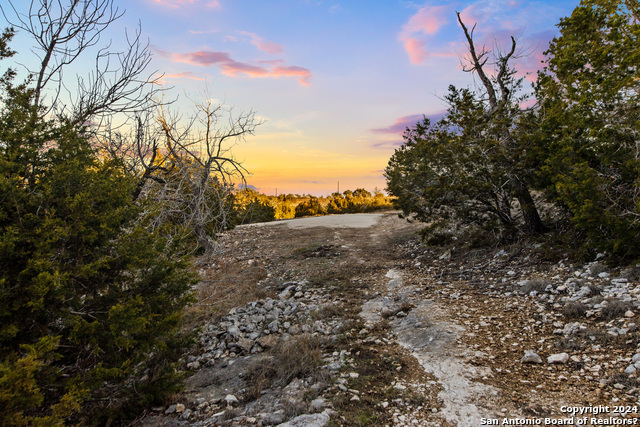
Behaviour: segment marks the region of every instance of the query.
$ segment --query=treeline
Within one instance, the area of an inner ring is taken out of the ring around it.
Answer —
[[[469,30],[458,14],[458,20],[468,44],[468,63],[464,70],[475,75],[481,84],[480,90],[451,87],[446,98],[449,108],[444,118],[435,124],[426,119],[404,133],[405,143],[393,155],[385,172],[388,193],[397,197],[397,205],[406,215],[426,222],[425,237],[441,243],[464,230],[484,241],[550,234],[556,243],[580,256],[594,256],[596,251],[607,251],[613,260],[629,262],[640,258],[640,40],[640,8],[637,1],[615,0],[583,0],[568,17],[561,19],[558,25],[561,34],[549,44],[543,69],[538,72],[532,95],[523,90],[524,79],[517,77],[511,64],[517,54],[515,38],[505,51],[491,53],[473,43],[473,29]]]
[[[323,197],[317,197],[310,195],[286,194],[275,196],[268,196],[251,189],[245,189],[235,194],[235,205],[239,223],[245,223],[265,222],[283,219],[332,214],[355,213],[362,213],[393,209],[392,198],[386,195],[376,188],[373,194],[365,189],[359,188],[354,191],[347,190],[342,193],[336,193]]]

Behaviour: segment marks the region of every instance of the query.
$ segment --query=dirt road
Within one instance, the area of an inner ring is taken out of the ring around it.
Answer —
[[[539,248],[519,244],[503,249],[456,249],[455,244],[434,248],[421,245],[415,233],[421,226],[398,219],[395,213],[312,218],[239,227],[223,239],[221,257],[201,261],[203,278],[194,322],[203,324],[199,346],[184,362],[194,374],[188,381],[184,395],[176,396],[175,404],[161,408],[145,419],[144,425],[366,425],[477,426],[512,420],[514,425],[552,425],[578,423],[578,416],[566,408],[582,408],[582,417],[635,423],[639,402],[635,372],[629,372],[640,341],[633,320],[633,303],[618,317],[603,319],[604,307],[579,311],[574,319],[566,311],[567,303],[586,301],[586,286],[605,300],[612,285],[622,283],[631,297],[640,292],[636,279],[613,279],[618,273],[592,277],[593,264],[578,267],[559,262],[544,261]],[[539,363],[521,363],[526,350],[536,352]],[[612,412],[628,406],[626,415]]]

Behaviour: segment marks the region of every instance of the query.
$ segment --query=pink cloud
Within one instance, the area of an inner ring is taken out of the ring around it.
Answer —
[[[222,74],[227,76],[234,77],[243,75],[252,78],[266,78],[297,77],[298,82],[304,86],[310,85],[310,80],[312,75],[311,71],[305,68],[297,66],[290,66],[284,65],[284,61],[280,60],[260,61],[258,62],[267,66],[262,66],[236,61],[226,52],[208,51],[201,51],[186,53],[170,53],[159,50],[157,50],[161,56],[168,58],[173,62],[180,62],[200,66],[215,66],[221,69]]]
[[[404,46],[405,50],[409,56],[409,59],[412,64],[418,64],[422,63],[426,60],[429,55],[426,49],[426,42],[423,41],[416,38],[409,38],[404,41]]]
[[[379,134],[403,134],[407,128],[411,128],[423,120],[423,114],[414,114],[412,115],[403,116],[395,120],[395,121],[392,125],[382,128],[372,129],[371,132]],[[445,110],[425,116],[433,123],[439,121],[446,114]]]
[[[157,81],[158,84],[166,84],[167,80],[182,79],[186,79],[202,81],[206,79],[198,76],[191,72],[183,72],[181,73],[169,74],[165,74],[159,77]]]
[[[450,10],[445,6],[425,6],[412,16],[404,27],[404,32],[411,33],[422,32],[432,36],[437,33],[441,27],[447,23],[444,15]]]
[[[272,76],[277,77],[283,76],[288,77],[298,77],[298,81],[301,85],[306,86],[310,85],[311,72],[307,69],[302,67],[296,66],[280,66],[274,68],[271,73]]]
[[[460,16],[462,20],[469,28],[473,27],[476,23],[485,21],[484,16],[477,3],[469,6],[464,9],[460,12]]]
[[[452,55],[452,53],[438,53],[430,51],[427,46],[427,37],[436,35],[442,27],[448,23],[445,17],[447,13],[454,13],[448,6],[425,6],[420,9],[413,15],[409,19],[398,36],[399,41],[403,43],[404,48],[407,53],[412,64],[420,64],[424,62],[429,58],[433,56],[443,57]]]
[[[242,31],[241,34],[251,37],[251,43],[258,48],[266,53],[271,54],[283,54],[283,45],[272,42],[267,41],[260,37],[256,34],[248,32]]]
[[[199,51],[183,54],[172,54],[171,57],[175,62],[182,62],[194,65],[207,66],[222,63],[233,62],[228,53],[212,51]]]
[[[222,70],[222,74],[229,76],[236,76],[242,74],[246,75],[253,78],[260,77],[264,77],[268,75],[269,71],[262,67],[256,66],[249,64],[235,61],[231,61],[221,65]]]

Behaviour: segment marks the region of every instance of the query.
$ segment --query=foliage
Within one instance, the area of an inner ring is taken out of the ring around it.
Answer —
[[[536,135],[538,150],[544,157],[544,166],[540,173],[549,198],[567,210],[576,229],[584,235],[584,246],[607,250],[619,257],[633,259],[640,256],[640,144],[640,78],[638,66],[640,62],[640,28],[638,3],[634,1],[604,0],[583,0],[570,16],[561,20],[559,26],[561,35],[553,40],[547,52],[546,68],[539,74],[536,89],[540,104],[539,125]]]
[[[318,198],[312,196],[307,200],[302,202],[296,206],[295,211],[295,217],[314,216],[327,214],[324,208],[321,204]]]
[[[0,425],[60,425],[66,422],[106,423],[108,419],[126,416],[127,408],[137,410],[137,405],[157,403],[176,387],[174,364],[186,339],[179,331],[181,311],[190,298],[189,291],[195,279],[187,259],[175,255],[176,250],[156,233],[149,232],[142,215],[145,206],[133,202],[135,182],[116,161],[98,159],[91,147],[87,133],[63,118],[45,120],[40,113],[35,114],[34,91],[30,81],[14,86],[10,74],[4,80],[0,116],[0,304]],[[0,51],[6,57],[11,53],[5,48],[10,36],[4,36]]]
[[[526,147],[518,135],[531,116],[519,106],[527,98],[519,95],[523,79],[515,77],[515,71],[509,68],[509,61],[515,51],[515,39],[509,52],[497,54],[495,76],[492,80],[487,77],[483,68],[487,60],[488,51],[476,52],[472,36],[459,18],[469,44],[471,67],[464,70],[478,75],[483,84],[483,90],[459,89],[451,85],[445,99],[449,106],[446,116],[434,125],[426,118],[404,133],[405,143],[393,154],[385,171],[388,192],[397,198],[396,203],[405,216],[429,223],[429,229],[433,232],[463,225],[479,226],[506,231],[519,230],[531,236],[545,231],[529,189],[533,183],[533,170],[529,162]],[[519,203],[520,215],[514,210],[515,202]]]
[[[388,210],[393,208],[391,198],[375,188],[374,194],[360,187],[354,191],[347,190],[342,193],[335,193],[326,197],[315,197],[310,195],[284,194],[277,196],[268,196],[250,188],[246,188],[235,194],[235,208],[237,213],[238,221],[242,223],[269,221],[276,219],[286,219],[303,216],[309,216],[331,214],[356,213],[372,212],[382,210]]]

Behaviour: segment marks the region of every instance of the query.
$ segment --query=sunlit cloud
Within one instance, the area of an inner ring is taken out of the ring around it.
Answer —
[[[180,62],[200,66],[215,66],[221,69],[223,75],[234,77],[243,75],[252,78],[269,78],[292,77],[296,78],[301,85],[306,86],[310,85],[312,75],[311,71],[305,68],[297,66],[290,66],[284,65],[284,61],[279,60],[273,61],[260,61],[261,65],[256,65],[244,62],[240,62],[233,59],[228,52],[223,52],[203,50],[194,52],[184,53],[173,53],[157,50],[161,56],[168,58],[173,62]]]
[[[256,34],[244,31],[241,31],[240,33],[251,38],[251,42],[250,43],[266,53],[275,55],[276,54],[282,54],[284,50],[282,45],[280,44],[268,41],[265,40]]]
[[[455,56],[453,52],[438,52],[429,50],[427,42],[428,38],[437,34],[444,25],[448,24],[447,14],[452,12],[447,6],[424,6],[413,15],[409,19],[398,36],[398,38],[402,43],[409,57],[410,62],[415,65],[423,63],[432,56],[443,57]]]
[[[157,81],[158,84],[166,84],[170,80],[174,80],[185,79],[201,81],[206,80],[202,77],[200,77],[191,72],[183,72],[181,73],[165,74],[159,77]]]
[[[411,127],[422,120],[423,116],[420,114],[416,114],[412,115],[409,115],[398,118],[392,125],[382,128],[372,129],[371,132],[379,134],[402,134],[406,129]]]
[[[443,6],[426,6],[418,10],[413,16],[411,16],[407,24],[403,27],[403,31],[407,33],[417,33],[421,32],[430,35],[436,34],[447,22],[446,15],[450,12],[450,8]]]

